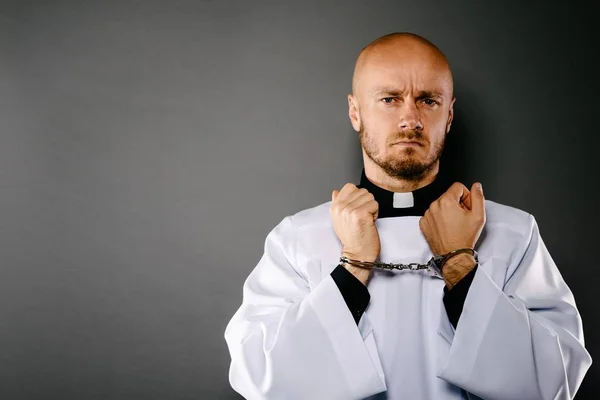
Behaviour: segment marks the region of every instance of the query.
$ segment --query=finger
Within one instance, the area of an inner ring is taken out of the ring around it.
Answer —
[[[452,189],[453,197],[458,198],[459,204],[464,206],[468,211],[472,211],[472,192],[466,186],[461,183],[455,183],[456,187],[453,185]]]
[[[340,200],[344,200],[348,194],[353,192],[353,191],[357,190],[356,186],[352,183],[346,183],[339,192],[337,198]]]
[[[340,212],[351,212],[356,209],[361,207],[365,203],[375,198],[368,192],[359,192],[357,197],[356,195],[351,201],[344,203],[340,209]]]
[[[421,232],[425,232],[426,226],[426,221],[425,216],[424,216],[419,219],[419,225]]]
[[[458,182],[454,182],[444,194],[438,200],[443,203],[449,200],[454,203],[462,202],[466,188],[462,183]]]
[[[479,182],[475,182],[472,187],[472,209],[473,213],[481,217],[485,217],[485,199],[481,185]]]
[[[378,217],[379,205],[377,201],[373,200],[366,203],[362,206],[365,207],[367,211],[373,215],[373,220],[375,221]]]
[[[470,212],[472,208],[472,197],[471,192],[468,192],[467,195],[462,198],[462,203]]]
[[[341,210],[345,209],[348,206],[357,199],[362,196],[370,196],[370,193],[365,189],[357,189],[355,190],[347,193],[345,197],[345,198],[338,197],[338,201],[342,204]]]
[[[458,202],[463,203],[465,200],[469,195],[469,191],[467,187],[461,183],[457,182],[456,197],[458,200]]]
[[[351,183],[347,183],[339,190],[334,190],[332,193],[332,199],[331,210],[332,212],[336,210],[345,206],[344,198],[346,194],[354,190],[355,186]]]
[[[370,193],[366,192],[355,198],[352,202],[348,204],[348,208],[352,210],[361,208],[362,207],[367,203],[373,201],[376,207],[377,206],[378,208],[378,203],[374,200],[374,196]],[[375,212],[370,205],[368,208],[369,209],[371,213]]]
[[[364,210],[373,216],[373,221],[375,221],[376,220],[378,216],[379,204],[374,200],[369,199],[369,200],[357,207],[357,210]]]

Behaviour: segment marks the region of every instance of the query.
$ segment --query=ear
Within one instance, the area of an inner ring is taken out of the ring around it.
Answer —
[[[446,126],[446,132],[447,134],[450,130],[451,124],[453,120],[454,114],[454,109],[453,107],[456,99],[454,96],[453,98],[450,105],[449,110],[448,118]]]
[[[360,119],[360,114],[358,110],[358,107],[356,99],[353,95],[354,94],[350,94],[348,95],[349,117],[352,125],[355,131],[358,132],[360,131],[361,122]]]

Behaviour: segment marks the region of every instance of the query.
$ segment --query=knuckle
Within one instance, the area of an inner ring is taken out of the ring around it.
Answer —
[[[444,196],[439,200],[439,204],[442,205],[447,205],[452,203],[453,201],[451,197],[449,196]]]
[[[364,207],[357,207],[359,208],[354,208],[352,211],[352,215],[355,217],[361,217],[367,212]]]
[[[370,213],[369,212],[367,209],[360,207],[362,208],[357,209],[356,211],[356,215],[360,221],[361,220],[367,218]]]

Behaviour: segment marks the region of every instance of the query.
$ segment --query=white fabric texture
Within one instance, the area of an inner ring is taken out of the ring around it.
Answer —
[[[475,248],[479,255],[479,264],[456,329],[450,324],[442,301],[444,281],[423,271],[375,271],[369,283],[370,303],[357,326],[330,273],[338,264],[342,248],[329,219],[329,202],[285,218],[267,235],[263,256],[243,284],[243,303],[226,327],[225,337],[231,356],[229,378],[232,388],[248,399],[436,399],[569,399],[573,397],[591,363],[591,358],[584,346],[582,323],[573,296],[544,244],[534,217],[521,210],[486,200],[486,223]],[[433,256],[419,226],[419,216],[380,218],[377,223],[381,241],[380,259],[385,262],[426,262]]]

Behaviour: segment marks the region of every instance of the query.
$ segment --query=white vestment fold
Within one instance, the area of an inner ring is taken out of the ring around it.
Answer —
[[[381,399],[569,399],[574,395],[591,363],[591,357],[585,348],[581,319],[572,294],[545,246],[533,215],[486,199],[486,223],[475,248],[479,255],[479,263],[456,329],[450,324],[443,303],[443,280],[424,271],[375,271],[367,286],[371,297],[368,307],[357,325],[330,273],[338,264],[342,246],[334,233],[329,216],[330,201],[285,218],[267,235],[263,256],[243,284],[243,302],[227,326],[225,336],[231,357],[229,380],[234,389],[248,399]],[[418,216],[377,219],[381,243],[380,259],[385,262],[426,263],[433,255],[420,229]]]

